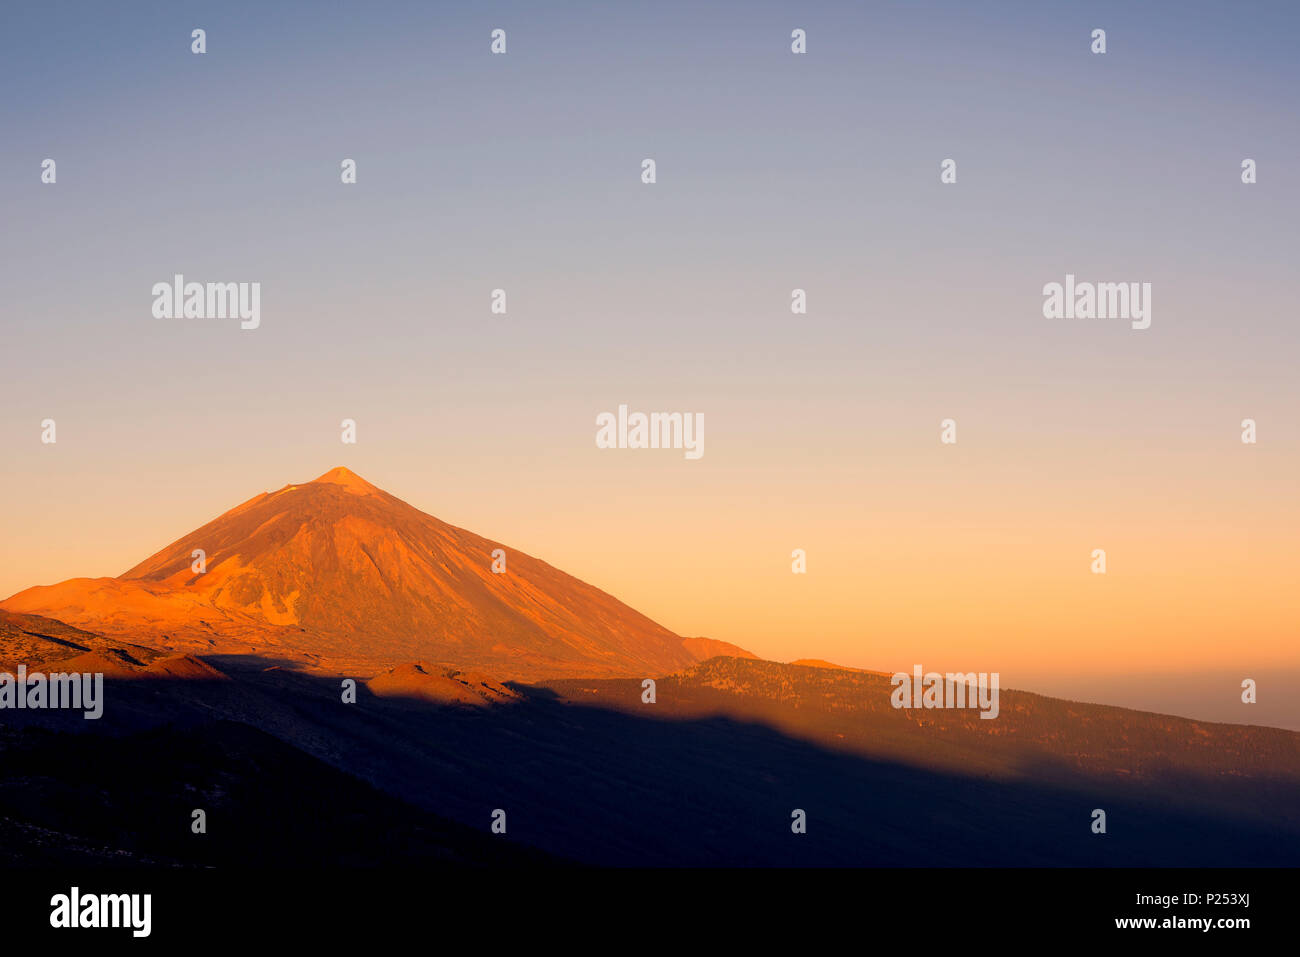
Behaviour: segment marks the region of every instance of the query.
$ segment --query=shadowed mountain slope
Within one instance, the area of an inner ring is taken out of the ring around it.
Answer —
[[[103,720],[50,711],[8,712],[0,730],[0,838],[56,842],[67,849],[112,845],[182,859],[190,808],[210,806],[210,819],[240,842],[254,841],[284,818],[305,834],[274,839],[286,862],[407,860],[405,837],[383,833],[397,809],[379,793],[499,842],[465,849],[475,857],[527,845],[577,862],[616,865],[779,865],[1290,866],[1300,859],[1300,734],[1264,728],[1212,724],[1006,691],[996,722],[965,712],[907,712],[889,706],[887,680],[873,675],[719,657],[659,680],[656,703],[644,704],[638,679],[559,679],[540,685],[499,686],[476,676],[399,668],[383,695],[359,684],[356,704],[341,703],[339,676],[302,673],[263,658],[223,657],[212,661],[230,680],[110,681]],[[351,802],[340,812],[327,788],[341,788],[252,728],[374,789],[338,791]],[[508,813],[508,834],[490,835],[491,816],[498,807]],[[1108,832],[1097,836],[1090,828],[1094,808],[1107,810]],[[807,834],[791,833],[793,809],[807,811]],[[222,726],[220,750],[194,744]]]

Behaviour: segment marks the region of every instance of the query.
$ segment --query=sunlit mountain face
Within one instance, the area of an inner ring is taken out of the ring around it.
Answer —
[[[22,591],[1,604],[6,610],[44,615],[106,635],[129,637],[167,649],[198,652],[270,652],[308,667],[375,670],[419,660],[486,669],[503,678],[533,678],[551,675],[649,674],[674,670],[698,660],[681,638],[605,593],[537,559],[441,521],[380,490],[345,468],[336,468],[312,481],[256,496],[168,546],[116,578],[78,579]]]

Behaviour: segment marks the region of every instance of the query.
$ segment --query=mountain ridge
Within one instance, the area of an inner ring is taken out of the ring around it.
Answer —
[[[417,660],[490,671],[502,679],[571,674],[650,674],[675,670],[696,661],[677,635],[604,592],[536,558],[435,518],[339,466],[310,481],[255,495],[144,559],[116,578],[78,579],[23,590],[0,603],[3,610],[45,616],[112,637],[133,637],[174,652],[277,653],[304,667],[382,670]],[[194,571],[200,549],[206,566]],[[504,574],[492,570],[503,559]]]

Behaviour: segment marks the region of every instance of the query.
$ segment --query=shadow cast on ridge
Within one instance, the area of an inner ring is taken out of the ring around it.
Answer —
[[[270,840],[258,820],[317,820],[278,845],[281,854],[301,857],[276,863],[386,863],[420,858],[422,845],[431,859],[538,864],[552,857],[611,866],[1293,866],[1300,861],[1300,835],[1223,804],[1216,810],[1101,779],[1074,786],[947,772],[837,750],[735,717],[653,717],[567,698],[550,688],[512,683],[523,699],[505,707],[436,706],[420,699],[375,697],[360,681],[355,705],[341,701],[342,678],[287,670],[273,658],[248,656],[220,663],[231,682],[113,681],[103,720],[87,723],[68,715],[28,716],[45,728],[5,729],[5,756],[45,752],[62,758],[42,766],[47,795],[91,788],[107,800],[86,805],[81,819],[59,818],[74,836],[118,833],[118,841],[169,860],[178,853],[160,834],[182,826],[188,840],[189,813],[201,798],[225,807],[248,833],[218,838],[243,845]],[[131,774],[152,763],[177,767],[171,785],[158,784],[149,821],[116,818],[134,794]],[[43,828],[39,807],[19,799],[22,773],[7,759],[0,789],[0,815]],[[395,808],[418,808],[441,826],[457,821],[433,843],[405,840],[386,826],[406,813]],[[112,764],[86,763],[82,743],[106,735],[122,738],[133,757],[115,777]],[[304,788],[262,786],[269,765],[294,769]],[[1091,834],[1091,812],[1106,809],[1109,833]],[[506,811],[507,834],[490,834],[492,814]],[[790,829],[794,809],[806,812],[807,832]],[[1279,789],[1277,799],[1300,800],[1293,784]],[[189,746],[194,754],[178,764],[176,754]],[[329,793],[349,795],[333,805]],[[325,798],[305,798],[305,787]]]

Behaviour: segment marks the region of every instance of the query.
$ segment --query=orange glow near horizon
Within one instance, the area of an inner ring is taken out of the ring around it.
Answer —
[[[1054,481],[1052,495],[1015,474],[1016,456],[941,448],[936,440],[882,476],[865,467],[817,475],[808,494],[804,469],[783,475],[707,459],[686,465],[614,450],[579,453],[584,481],[543,461],[525,488],[507,471],[465,469],[439,475],[410,463],[353,468],[366,479],[432,515],[524,551],[602,589],[679,634],[724,639],[771,659],[820,658],[855,667],[905,671],[917,662],[934,669],[1089,675],[1192,671],[1250,662],[1256,667],[1296,667],[1300,661],[1295,639],[1294,512],[1280,515],[1266,504],[1289,500],[1273,481],[1290,466],[1261,457],[1247,466],[1228,465],[1239,452],[1229,444],[1220,464],[1162,492],[1149,481],[1107,486],[1090,478]],[[67,505],[8,517],[9,541],[0,570],[7,594],[70,577],[115,575],[256,493],[308,480],[334,461],[313,468],[258,469],[281,474],[259,490],[232,464],[190,482],[131,483],[127,475],[100,475],[94,494],[73,494],[74,472],[52,469],[44,494]],[[1234,469],[1253,468],[1254,498],[1236,495]],[[1107,575],[1090,572],[1092,548],[1107,552]],[[791,573],[793,548],[807,551],[808,574]],[[944,454],[960,455],[961,482],[954,484]],[[1210,502],[1232,503],[1231,511],[1207,507]],[[603,482],[589,479],[607,465]]]

